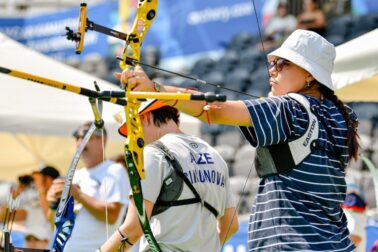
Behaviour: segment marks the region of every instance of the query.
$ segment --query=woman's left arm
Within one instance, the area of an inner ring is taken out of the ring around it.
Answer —
[[[203,121],[218,124],[225,124],[237,126],[252,126],[252,122],[250,118],[250,115],[248,110],[242,101],[236,101],[216,102],[209,104],[203,101],[193,101],[174,100],[165,102],[168,104],[175,107],[183,112],[198,118]],[[120,79],[122,86],[131,85],[133,91],[158,92],[181,93],[202,93],[197,91],[193,90],[160,84],[151,81],[140,66],[136,66],[134,70],[126,70],[121,74],[117,74],[116,77]]]

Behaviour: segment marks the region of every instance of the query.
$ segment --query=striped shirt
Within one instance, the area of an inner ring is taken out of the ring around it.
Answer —
[[[319,101],[307,96],[313,111],[319,121],[319,144],[321,148],[312,150],[310,155],[305,158],[301,163],[288,173],[262,178],[259,184],[257,196],[253,205],[249,223],[249,251],[353,251],[355,247],[348,237],[347,220],[340,206],[346,196],[346,188],[344,168],[348,161],[347,132],[345,120],[339,111],[330,100]],[[308,127],[308,116],[306,110],[296,101],[286,96],[245,101],[253,123],[254,127],[241,127],[242,132],[252,145],[256,147],[265,147],[293,140],[303,135]]]

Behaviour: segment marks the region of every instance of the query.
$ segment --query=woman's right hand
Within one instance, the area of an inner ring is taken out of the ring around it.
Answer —
[[[51,186],[47,192],[46,198],[48,202],[53,203],[57,202],[61,196],[64,186],[64,182],[66,181],[62,178],[58,178],[54,180]]]

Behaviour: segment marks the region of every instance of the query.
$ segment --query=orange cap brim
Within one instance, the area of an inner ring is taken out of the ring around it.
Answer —
[[[169,106],[164,102],[160,100],[154,100],[151,103],[141,110],[139,111],[139,115],[143,115],[154,110],[167,106]],[[128,135],[127,127],[127,123],[125,121],[118,130],[119,134],[125,137],[129,136]]]

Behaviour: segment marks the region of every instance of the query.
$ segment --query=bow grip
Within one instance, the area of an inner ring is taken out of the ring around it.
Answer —
[[[206,92],[208,93],[200,94],[192,94],[191,96],[191,100],[199,100],[204,101],[202,100],[209,102],[219,101],[220,102],[225,102],[227,99],[226,95],[221,94],[217,94],[210,92]]]

